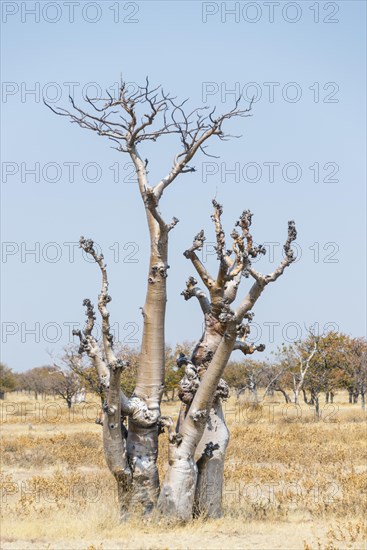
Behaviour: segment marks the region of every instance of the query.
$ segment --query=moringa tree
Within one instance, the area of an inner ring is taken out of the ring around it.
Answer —
[[[228,387],[220,377],[233,349],[238,349],[251,354],[257,349],[245,342],[249,327],[252,307],[268,283],[276,280],[294,259],[290,244],[296,237],[294,223],[290,221],[283,262],[272,274],[263,276],[252,268],[251,259],[265,252],[264,247],[254,247],[250,231],[251,213],[245,210],[238,223],[241,232],[232,231],[232,251],[226,250],[221,222],[222,207],[214,201],[214,218],[217,240],[217,253],[220,265],[217,278],[211,278],[197,255],[205,238],[203,232],[199,233],[185,255],[192,263],[210,294],[208,299],[191,278],[184,293],[185,298],[198,297],[205,319],[205,330],[191,357],[180,354],[177,365],[185,367],[185,375],[180,384],[180,396],[183,403],[178,426],[174,428],[173,419],[161,416],[160,405],[164,389],[165,365],[165,344],[164,331],[169,233],[178,221],[176,217],[169,223],[164,221],[159,210],[160,201],[165,190],[178,176],[196,170],[189,164],[197,153],[206,153],[206,142],[216,135],[221,141],[230,137],[222,131],[224,123],[230,119],[250,116],[251,105],[242,109],[239,97],[231,111],[218,116],[202,107],[185,112],[185,101],[178,103],[160,87],[151,89],[147,80],[145,85],[132,92],[122,82],[118,97],[96,100],[87,98],[93,114],[78,106],[71,97],[72,110],[50,108],[56,114],[67,117],[73,122],[113,141],[118,151],[129,155],[134,165],[139,189],[145,209],[150,239],[150,257],[146,299],[143,309],[143,332],[135,390],[130,398],[121,390],[120,377],[126,363],[117,356],[114,348],[107,305],[110,301],[106,266],[102,255],[97,254],[92,240],[81,237],[80,245],[85,252],[93,257],[102,272],[102,287],[98,299],[98,308],[102,318],[102,350],[93,335],[95,313],[91,300],[85,299],[87,322],[83,331],[78,333],[81,351],[89,356],[98,374],[105,396],[103,422],[103,436],[106,461],[117,482],[121,513],[140,505],[147,513],[157,505],[163,514],[186,520],[192,517],[194,510],[215,516],[220,513],[220,493],[215,500],[205,489],[214,477],[221,483],[225,450],[229,439],[219,401],[228,395]],[[167,174],[153,186],[148,183],[147,160],[143,160],[138,151],[143,141],[156,141],[163,136],[172,134],[179,136],[180,147]],[[165,426],[169,430],[169,464],[166,477],[160,490],[157,465],[158,436]],[[242,303],[233,311],[230,306],[234,302],[242,275],[255,281]],[[199,457],[196,465],[195,453]]]
[[[173,515],[185,520],[191,517],[192,512],[217,517],[221,515],[221,502],[224,462],[229,436],[220,401],[229,395],[228,385],[221,377],[233,350],[240,350],[246,355],[265,350],[263,345],[255,346],[245,341],[250,332],[250,324],[253,317],[252,308],[268,284],[275,281],[295,259],[291,245],[297,236],[293,220],[288,223],[288,235],[284,248],[284,258],[274,272],[264,276],[251,266],[251,260],[265,253],[263,245],[255,246],[250,231],[252,216],[250,211],[244,211],[236,223],[240,230],[234,229],[231,234],[233,248],[227,249],[221,221],[222,206],[213,200],[214,212],[212,216],[216,234],[216,251],[219,264],[217,276],[213,277],[202,264],[196,252],[202,248],[205,238],[203,230],[197,234],[192,245],[184,254],[192,263],[208,292],[209,296],[197,286],[197,281],[192,277],[188,280],[184,294],[185,299],[196,297],[200,304],[204,318],[204,332],[190,359],[186,360],[188,372],[182,381],[180,396],[183,403],[178,425],[175,431],[170,424],[169,466],[160,494],[158,504],[166,515]],[[234,308],[241,279],[250,277],[255,280],[242,301]]]

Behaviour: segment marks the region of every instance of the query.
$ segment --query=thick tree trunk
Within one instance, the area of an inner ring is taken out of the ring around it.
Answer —
[[[144,201],[150,238],[150,259],[146,299],[142,312],[144,321],[143,326],[143,332],[137,379],[134,395],[140,399],[147,407],[149,416],[149,423],[144,427],[133,418],[129,417],[129,425],[127,443],[128,460],[132,470],[133,478],[131,502],[133,507],[139,504],[144,507],[146,512],[151,511],[157,500],[159,489],[159,480],[157,464],[158,442],[158,421],[160,417],[160,404],[164,388],[165,362],[165,342],[164,333],[166,304],[167,300],[166,289],[168,242],[168,228],[158,214],[154,215],[155,209],[149,202],[147,174],[145,165],[134,148],[130,154],[136,169],[140,193]]]
[[[165,516],[171,516],[183,521],[192,519],[198,471],[194,456],[198,445],[204,433],[216,390],[222,373],[231,355],[236,337],[236,329],[234,325],[222,338],[208,369],[203,376],[187,414],[180,427],[180,431],[174,443],[170,446],[169,465],[160,494],[158,501],[158,507]]]
[[[108,466],[117,483],[117,491],[121,520],[125,515],[128,508],[128,493],[131,487],[132,475],[128,462],[126,446],[126,441],[127,431],[123,423],[123,418],[121,414],[122,402],[127,406],[126,397],[121,393],[120,384],[122,365],[116,366],[115,367],[111,367],[109,378],[109,387],[106,402],[102,404],[103,410],[103,444],[105,459]],[[102,378],[107,374],[104,366],[99,364],[99,374]]]
[[[187,446],[181,448],[174,443],[169,446],[169,452],[168,459],[169,465],[159,497],[158,502],[158,507],[164,516],[171,517],[180,521],[186,522],[191,520],[193,516],[193,510],[198,470],[197,465],[193,456],[193,453],[187,452]]]
[[[132,481],[129,510],[142,509],[146,514],[152,511],[157,501],[159,488],[159,480],[157,464],[158,446],[158,429],[156,424],[148,428],[139,426],[129,419],[129,430],[127,442],[127,448],[128,460],[132,475]]]
[[[197,449],[196,454],[199,457],[197,461],[198,475],[195,495],[194,510],[194,515],[202,515],[212,518],[218,518],[222,516],[222,505],[223,479],[225,455],[229,440],[229,432],[225,421],[220,399],[213,404],[204,432]]]
[[[126,436],[126,429],[119,422],[115,424],[113,419],[110,418],[106,411],[103,417],[103,440],[105,460],[111,472],[115,478],[117,486],[117,493],[121,520],[125,515],[128,508],[128,494],[131,487],[131,471],[128,464],[127,457],[125,440]]]
[[[159,488],[159,480],[157,464],[158,440],[158,428],[157,423],[160,416],[160,402],[164,386],[165,351],[164,334],[164,326],[166,302],[166,258],[157,258],[157,251],[152,247],[147,295],[143,310],[144,324],[142,344],[136,387],[134,394],[145,403],[152,418],[151,426],[143,427],[129,417],[129,425],[127,443],[128,455],[133,474],[133,479],[131,503],[134,508],[138,504],[144,505],[146,511],[151,511],[157,500]]]

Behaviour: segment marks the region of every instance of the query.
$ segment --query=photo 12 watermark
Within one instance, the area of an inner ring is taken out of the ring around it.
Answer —
[[[301,2],[255,1],[224,1],[220,2],[206,1],[202,2],[201,7],[201,18],[202,22],[208,24],[216,22],[225,23],[249,24],[262,23],[268,23],[275,24],[279,23],[294,24],[302,22],[309,22],[317,24],[336,24],[340,22],[340,3],[327,1],[310,1],[306,0]]]
[[[249,102],[256,103],[260,101],[272,104],[280,102],[291,104],[296,104],[300,102],[309,102],[317,104],[321,103],[328,104],[338,104],[340,100],[340,87],[338,83],[334,81],[321,82],[317,81],[307,83],[292,81],[285,82],[275,81],[266,81],[260,82],[252,81],[248,82],[232,81],[207,81],[202,83],[202,87],[201,94],[203,103],[206,104],[214,98],[222,103],[233,102],[240,97]]]
[[[78,321],[65,321],[61,323],[54,321],[43,322],[39,321],[2,321],[1,326],[1,342],[4,344],[23,344],[36,343],[55,344],[62,341],[70,344],[78,342],[77,338],[72,332],[79,331],[84,328],[84,324]],[[124,344],[133,345],[139,343],[138,335],[140,331],[140,325],[135,321],[127,321],[122,323],[114,322],[109,328],[115,342],[120,342]],[[98,323],[94,323],[95,337],[98,341],[102,336],[102,328]]]
[[[136,24],[140,22],[141,10],[141,3],[129,1],[117,1],[113,2],[105,1],[94,2],[76,1],[38,1],[34,2],[30,1],[3,1],[1,4],[1,15],[3,24],[19,23],[26,24],[47,24],[68,23],[72,24],[83,23],[96,25],[101,22],[112,24],[122,23],[125,24]]]

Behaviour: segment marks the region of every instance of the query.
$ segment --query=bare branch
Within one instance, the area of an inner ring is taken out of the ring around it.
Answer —
[[[204,314],[210,313],[211,307],[210,303],[206,295],[203,290],[196,286],[198,281],[193,277],[189,277],[189,278],[186,284],[186,289],[180,293],[184,296],[185,300],[189,300],[191,298],[195,296],[198,300],[200,304],[202,310]]]
[[[180,135],[183,149],[176,157],[175,161],[168,175],[164,178],[155,186],[154,191],[159,199],[164,191],[185,168],[190,161],[199,150],[205,153],[203,146],[206,141],[214,135],[218,136],[222,140],[226,140],[229,136],[223,133],[222,126],[224,121],[236,117],[249,117],[252,106],[252,100],[248,109],[239,109],[239,102],[243,98],[239,97],[236,102],[234,107],[231,111],[213,119],[213,110],[209,115],[205,116],[200,113],[205,109],[196,109],[186,117],[181,108],[180,113],[184,116],[181,122],[176,121],[177,131]],[[193,124],[192,117],[193,113],[197,115],[195,122]]]
[[[255,351],[262,352],[266,349],[264,344],[260,344],[256,346],[254,345],[241,340],[236,340],[235,344],[233,349],[242,351],[245,355],[253,354]]]
[[[223,208],[214,198],[212,202],[214,208],[214,212],[211,217],[214,222],[215,226],[216,238],[217,244],[215,248],[219,262],[219,268],[217,278],[217,286],[219,287],[223,286],[224,283],[227,278],[227,270],[232,267],[233,263],[230,258],[228,253],[226,251],[225,234],[222,225],[221,220],[221,216],[223,212]]]
[[[276,280],[282,275],[286,267],[296,260],[291,245],[296,238],[297,234],[294,221],[288,221],[288,236],[284,247],[285,257],[275,271],[268,275],[263,275],[251,267],[250,263],[245,269],[245,275],[250,275],[256,280],[242,303],[238,308],[236,314],[239,321],[240,321],[246,313],[250,311],[258,298],[267,284]],[[257,253],[262,253],[258,246]]]
[[[197,272],[205,285],[209,290],[214,287],[215,282],[202,263],[196,254],[195,250],[201,250],[203,246],[205,239],[204,231],[202,230],[195,236],[192,247],[184,252],[185,257],[191,260]]]
[[[102,276],[102,287],[98,299],[98,306],[102,319],[102,325],[103,343],[107,362],[112,364],[116,361],[116,357],[113,351],[113,336],[110,330],[109,313],[107,309],[107,304],[112,300],[108,292],[108,282],[106,264],[105,266],[103,254],[98,255],[95,250],[93,240],[82,237],[80,239],[80,247],[88,254],[92,256],[100,268]]]
[[[102,388],[107,389],[109,385],[110,373],[105,361],[103,360],[101,351],[99,346],[92,334],[95,318],[94,307],[89,299],[84,299],[83,304],[86,308],[87,321],[83,333],[78,330],[73,330],[73,335],[78,336],[80,341],[79,353],[81,354],[86,353],[90,359],[98,374],[98,377]]]
[[[275,271],[265,277],[266,283],[275,281],[279,276],[283,274],[285,268],[295,261],[296,257],[295,258],[294,252],[291,247],[292,242],[296,240],[297,234],[294,220],[288,222],[288,236],[283,248],[285,253],[285,257],[281,263]]]

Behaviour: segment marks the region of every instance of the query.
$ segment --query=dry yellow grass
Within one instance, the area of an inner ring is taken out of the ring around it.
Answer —
[[[303,404],[300,409],[270,400],[263,405],[256,407],[230,399],[226,406],[226,415],[231,434],[225,471],[224,504],[225,516],[217,521],[197,520],[186,526],[172,526],[167,530],[164,524],[132,517],[127,524],[118,525],[116,519],[116,497],[114,483],[104,463],[101,441],[101,428],[93,422],[98,404],[90,395],[90,405],[77,405],[70,414],[61,401],[48,400],[37,403],[20,395],[11,396],[3,403],[1,448],[2,456],[1,486],[2,490],[2,548],[10,550],[75,549],[91,550],[126,549],[217,549],[264,549],[337,550],[364,548],[366,536],[365,519],[367,490],[366,429],[365,418],[359,406],[346,404],[344,395],[339,395],[335,405],[324,408],[321,421],[315,422],[312,410]],[[166,453],[166,436],[161,436],[160,470],[163,475]],[[164,414],[177,415],[179,403],[163,403]]]

